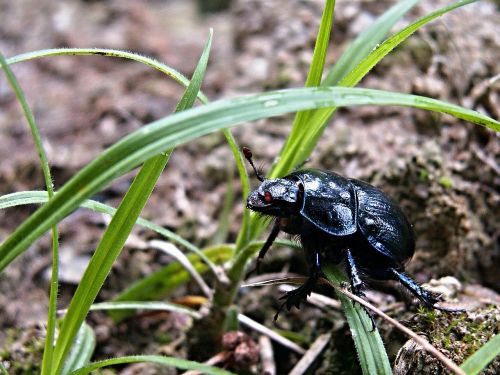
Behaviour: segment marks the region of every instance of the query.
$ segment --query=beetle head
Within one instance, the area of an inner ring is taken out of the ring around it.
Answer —
[[[298,211],[298,204],[301,192],[299,187],[294,181],[286,179],[271,179],[269,180],[264,180],[257,190],[252,191],[249,195],[247,201],[247,208],[265,215],[269,215],[279,217],[286,217]]]

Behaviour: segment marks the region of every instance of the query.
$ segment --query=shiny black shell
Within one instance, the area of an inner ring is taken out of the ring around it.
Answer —
[[[312,169],[307,169],[295,172],[284,178],[300,181],[303,186],[303,200],[300,215],[322,231],[334,236],[347,236],[353,234],[359,230],[373,248],[378,252],[390,258],[398,264],[403,264],[413,256],[415,245],[414,235],[411,225],[402,211],[388,196],[374,186],[359,180],[347,178],[332,172]]]

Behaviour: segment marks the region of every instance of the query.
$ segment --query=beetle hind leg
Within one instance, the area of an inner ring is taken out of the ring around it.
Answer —
[[[438,294],[425,289],[409,276],[406,273],[398,271],[392,267],[390,270],[393,274],[401,283],[405,287],[427,307],[430,308],[447,312],[459,312],[464,311],[459,309],[451,309],[443,307],[438,306],[434,305],[444,299]]]

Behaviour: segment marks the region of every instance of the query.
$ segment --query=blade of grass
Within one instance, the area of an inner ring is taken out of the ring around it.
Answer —
[[[175,233],[152,222],[142,218],[138,218],[136,224],[153,231],[197,254],[209,267],[209,269],[217,269],[216,265],[212,263],[200,249],[191,243],[179,236]],[[20,205],[35,204],[42,204],[48,202],[47,192],[43,191],[23,191],[0,196],[0,209],[12,207]],[[112,217],[116,212],[116,208],[107,205],[93,200],[84,200],[79,207],[87,208],[95,212],[106,214]]]
[[[413,95],[394,93],[368,89],[336,87],[330,88],[320,87],[282,90],[239,98],[223,100],[174,114],[143,127],[124,138],[105,151],[100,156],[90,163],[62,187],[52,200],[39,209],[10,235],[0,247],[0,272],[37,238],[79,206],[82,201],[102,188],[115,178],[162,151],[214,131],[243,122],[299,110],[332,106],[381,105],[395,105],[412,107],[450,114],[456,117],[470,121],[497,131],[500,130],[500,123],[480,113],[438,100]]]
[[[208,299],[212,299],[212,289],[207,285],[205,281],[197,271],[187,257],[174,245],[168,242],[161,241],[157,240],[151,240],[145,246],[164,252],[181,264],[186,271],[188,271],[191,277],[198,285],[203,293]]]
[[[42,362],[41,374],[48,374],[51,368],[56,322],[57,300],[58,290],[59,256],[58,230],[56,224],[51,228],[52,242],[52,255],[51,278],[48,311],[46,337]],[[32,112],[29,106],[22,90],[15,76],[5,60],[4,56],[0,52],[0,64],[5,73],[10,84],[22,108],[25,117],[28,123],[36,149],[38,153],[49,200],[54,196],[53,184],[48,161],[42,142],[41,137]]]
[[[187,315],[192,317],[198,319],[203,316],[195,310],[186,307],[178,304],[166,302],[154,302],[134,301],[110,302],[106,302],[98,303],[91,305],[90,309],[91,311],[108,310],[129,310],[133,309],[140,310],[154,310],[167,311],[179,313]]]
[[[66,375],[73,371],[78,369],[88,364],[94,351],[96,343],[96,338],[93,330],[87,323],[83,323],[80,328],[77,335],[68,357],[61,372],[62,375]]]
[[[372,330],[372,323],[370,318],[364,309],[359,305],[354,305],[351,300],[342,294],[337,293],[345,312],[355,345],[362,370],[364,375],[381,374],[391,375],[392,371],[383,342],[377,329]],[[336,267],[330,266],[325,266],[323,270],[328,279],[335,285],[340,286],[340,284],[348,281],[345,277]]]
[[[26,61],[33,59],[45,57],[70,55],[83,56],[87,55],[115,57],[128,59],[142,63],[162,72],[187,88],[189,80],[176,70],[154,59],[130,52],[118,50],[97,48],[88,49],[72,48],[60,48],[58,49],[50,49],[35,51],[11,57],[7,61],[8,65]],[[248,195],[249,187],[248,176],[244,164],[244,159],[234,138],[228,129],[221,129],[233,153],[237,166],[242,186],[244,196]],[[197,95],[199,100],[205,104],[209,102],[207,98],[200,90]],[[241,238],[245,238],[249,230],[244,230],[239,232],[242,234]],[[247,223],[244,228],[248,227],[249,220],[248,219],[243,222]],[[244,216],[250,215],[245,211]]]
[[[430,354],[440,361],[441,361],[443,365],[456,375],[465,375],[464,371],[459,368],[451,359],[447,357],[422,337],[409,329],[396,320],[390,317],[382,311],[363,299],[355,295],[345,288],[339,286],[334,284],[330,284],[336,289],[337,293],[344,295],[354,302],[356,302],[361,305],[372,311],[395,327],[414,341]]]
[[[62,56],[66,55],[79,56],[101,56],[123,58],[142,63],[151,67],[167,75],[179,83],[186,87],[189,85],[189,80],[176,70],[156,60],[139,54],[120,50],[97,48],[58,48],[54,49],[47,49],[30,52],[14,56],[6,60],[9,65],[44,57]],[[205,103],[209,101],[201,91],[197,95],[201,102]]]
[[[68,307],[68,311],[63,320],[59,336],[54,349],[55,370],[51,373],[55,375],[59,374],[73,340],[85,318],[90,307],[97,295],[114,262],[120,253],[126,240],[155,186],[157,181],[168,161],[172,150],[170,149],[146,161],[134,180],[117,210],[97,247]],[[206,68],[212,39],[212,31],[210,31],[209,37],[189,85],[177,106],[176,111],[183,111],[193,105],[202,83]]]
[[[400,1],[390,8],[379,17],[368,27],[355,38],[350,44],[330,70],[322,83],[322,86],[330,86],[335,85],[375,48],[379,44],[394,25],[412,8],[421,0],[408,0],[406,1]]]
[[[230,219],[231,215],[234,205],[235,196],[234,185],[234,177],[232,165],[227,167],[226,193],[225,194],[223,204],[217,221],[218,225],[217,229],[215,233],[212,237],[210,241],[210,245],[215,245],[219,243],[223,243],[227,241],[230,225]]]
[[[327,0],[323,12],[318,33],[311,63],[305,85],[305,87],[314,87],[320,85],[324,68],[326,57],[333,21],[335,2],[334,0]],[[313,111],[310,110],[306,111],[301,111],[296,114],[290,133],[285,142],[284,148],[287,148],[286,143],[296,138],[295,133],[304,131],[304,130]]]
[[[334,107],[317,110],[309,119],[307,128],[292,129],[291,134],[295,135],[288,140],[285,148],[281,150],[279,161],[273,168],[270,174],[271,179],[288,174],[295,166],[307,159],[316,145],[329,120],[337,108]],[[399,45],[417,30],[429,22],[451,11],[460,7],[477,1],[478,0],[463,0],[438,10],[418,20],[392,36],[382,43],[365,58],[339,82],[339,86],[352,87],[359,83],[364,76],[380,61],[391,51]]]
[[[121,301],[144,301],[157,300],[164,297],[173,291],[180,285],[190,281],[190,275],[182,266],[179,262],[173,262],[151,274],[137,281],[113,299],[114,302]],[[213,263],[218,264],[222,264],[230,259],[234,254],[234,245],[218,245],[202,250],[206,257],[210,258]],[[208,270],[207,266],[200,259],[196,254],[189,254],[187,257],[198,273],[203,274]],[[130,314],[125,311],[109,312],[109,314],[115,322],[122,320]]]
[[[485,344],[478,350],[469,357],[460,367],[463,370],[469,375],[475,375],[481,372],[491,362],[498,356],[500,355],[500,334],[496,334]]]
[[[117,365],[142,362],[153,363],[185,370],[201,371],[203,374],[216,375],[233,375],[235,374],[219,368],[206,365],[197,362],[171,357],[166,357],[151,355],[137,355],[135,356],[129,356],[109,359],[93,363],[78,370],[71,373],[71,375],[85,375],[96,369]]]
[[[335,2],[335,0],[327,0],[325,6],[320,24],[312,59],[311,65],[308,74],[305,85],[305,87],[312,87],[320,85],[324,68],[326,57],[333,21]]]
[[[167,75],[185,87],[189,85],[189,80],[176,70],[154,59],[130,52],[118,50],[97,48],[86,49],[74,48],[61,48],[57,49],[50,49],[35,51],[11,57],[7,61],[8,65],[26,61],[33,59],[45,57],[70,55],[81,56],[90,55],[123,58],[139,62],[149,66]],[[246,196],[249,190],[249,185],[248,176],[244,164],[244,159],[234,138],[228,129],[222,129],[223,134],[232,151],[236,162],[242,185],[244,196]],[[199,100],[204,104],[209,103],[207,98],[200,90],[197,95]],[[240,234],[245,234],[249,231],[244,231]],[[248,216],[246,211],[243,216]],[[244,222],[249,223],[248,219]]]
[[[99,243],[96,249],[71,301],[61,326],[60,333],[55,345],[54,356],[55,367],[53,374],[59,374],[77,331],[87,315],[88,310],[98,293],[113,264],[118,256],[136,220],[148,198],[159,174],[158,167],[163,165],[164,160],[158,160],[157,165],[147,161],[134,180],[142,183],[131,183],[136,189],[129,189]]]

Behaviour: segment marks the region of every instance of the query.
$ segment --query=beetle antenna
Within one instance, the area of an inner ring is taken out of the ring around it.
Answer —
[[[242,147],[242,150],[245,157],[253,169],[256,176],[259,181],[263,182],[265,180],[264,179],[260,173],[259,173],[254,164],[252,160],[252,157],[253,155],[251,151],[248,147]]]

